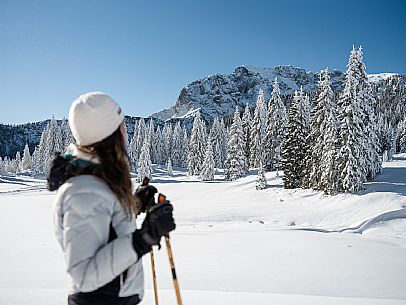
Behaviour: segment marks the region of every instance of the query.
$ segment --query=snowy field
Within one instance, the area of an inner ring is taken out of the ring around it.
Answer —
[[[175,169],[173,177],[166,176],[164,172],[156,169],[154,185],[174,203],[177,229],[171,236],[178,276],[185,305],[269,305],[379,305],[406,304],[406,155],[399,155],[391,162],[385,164],[382,175],[368,184],[366,190],[356,195],[325,196],[321,193],[308,190],[283,190],[281,178],[275,178],[275,172],[267,173],[268,189],[261,191],[255,191],[256,173],[234,182],[225,182],[218,175],[215,182],[201,182]],[[0,177],[0,305],[66,305],[67,281],[62,254],[53,234],[52,207],[55,194],[45,190],[45,181],[26,177]],[[156,253],[160,304],[176,304],[164,242],[162,250]],[[153,298],[149,256],[144,256],[147,294],[141,305],[154,304]]]

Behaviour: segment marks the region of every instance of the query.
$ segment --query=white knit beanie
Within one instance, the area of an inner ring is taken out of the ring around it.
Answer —
[[[121,114],[121,110],[118,105],[112,98],[101,92],[90,92],[80,96],[72,104],[69,111],[69,124],[73,135],[78,145],[87,146],[98,142],[110,136],[120,125],[123,121],[125,117]]]

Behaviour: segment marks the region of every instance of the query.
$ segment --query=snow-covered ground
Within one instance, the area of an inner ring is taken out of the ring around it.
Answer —
[[[171,236],[178,276],[185,305],[217,304],[222,305],[274,304],[283,305],[361,305],[376,305],[406,304],[406,155],[399,155],[391,162],[386,163],[382,174],[368,184],[366,190],[356,195],[343,194],[331,197],[311,190],[285,190],[275,172],[267,173],[268,187],[262,191],[255,191],[255,173],[234,182],[224,182],[219,174],[214,182],[200,182],[194,177],[187,177],[184,172],[175,170],[172,178],[156,168],[154,185],[174,203],[177,229]],[[45,191],[45,181],[26,177],[2,177],[0,183],[0,305],[66,305],[67,281],[62,254],[53,235],[52,206],[55,194]],[[155,250],[160,304],[176,304],[165,246],[159,251]],[[144,258],[147,290],[142,305],[153,304],[153,298],[149,256]]]

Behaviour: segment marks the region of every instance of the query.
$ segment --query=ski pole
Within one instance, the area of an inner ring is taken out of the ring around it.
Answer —
[[[178,305],[182,305],[182,298],[181,300],[180,290],[177,278],[174,262],[172,250],[170,240],[169,233],[165,238],[168,255],[171,270],[172,274],[173,284],[174,286]]]
[[[182,305],[182,301],[180,291],[179,284],[177,278],[173,255],[169,234],[165,236],[165,239],[167,250],[170,266],[172,275],[173,283],[176,295],[178,305]],[[166,200],[166,196],[162,194],[158,194],[158,203],[168,202],[170,202]]]
[[[154,290],[155,305],[159,305],[158,302],[158,293],[157,282],[155,269],[155,265],[154,254],[153,249],[151,249],[150,254],[151,262],[152,274]]]
[[[152,278],[153,282],[154,292],[155,305],[159,305],[158,296],[158,291],[156,273],[155,263],[154,254],[153,248],[151,246],[150,256],[151,264]],[[144,177],[139,187],[147,187],[149,184],[150,180],[148,177]],[[145,206],[145,210],[142,211],[144,211],[148,214],[154,203],[153,201],[147,203],[149,204]]]

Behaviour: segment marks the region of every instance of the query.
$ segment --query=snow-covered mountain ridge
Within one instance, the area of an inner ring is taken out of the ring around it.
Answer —
[[[272,82],[277,78],[280,85],[281,93],[284,95],[292,94],[302,86],[305,92],[314,92],[317,88],[317,84],[319,77],[318,73],[308,72],[301,68],[290,66],[279,66],[271,68],[265,68],[249,66],[238,66],[231,74],[215,74],[192,82],[182,89],[174,106],[152,115],[152,117],[161,119],[165,121],[188,117],[190,112],[197,109],[201,109],[202,117],[209,123],[213,121],[215,117],[222,117],[230,115],[235,109],[237,105],[243,109],[246,105],[253,106],[255,105],[258,92],[261,87],[264,91],[265,97],[269,98],[272,91]],[[334,90],[341,90],[344,80],[344,73],[333,69],[330,73]]]
[[[272,91],[272,84],[276,77],[280,85],[281,95],[290,95],[302,87],[305,92],[314,93],[317,89],[319,78],[319,72],[315,73],[301,68],[288,65],[282,65],[274,67],[257,67],[247,65],[237,67],[231,74],[214,74],[192,82],[183,88],[180,93],[174,106],[159,112],[151,116],[166,121],[174,121],[180,119],[187,125],[192,118],[194,110],[201,109],[201,113],[206,122],[210,123],[217,117],[222,117],[227,116],[234,112],[236,105],[243,109],[247,104],[251,107],[255,105],[258,92],[261,87],[264,90],[265,98],[269,98]],[[329,72],[332,83],[332,87],[334,91],[341,91],[345,80],[345,74],[337,70],[332,70]],[[370,80],[375,83],[380,82],[396,74],[392,73],[382,73],[380,74],[372,74]],[[189,118],[186,122],[185,123],[185,118]]]

